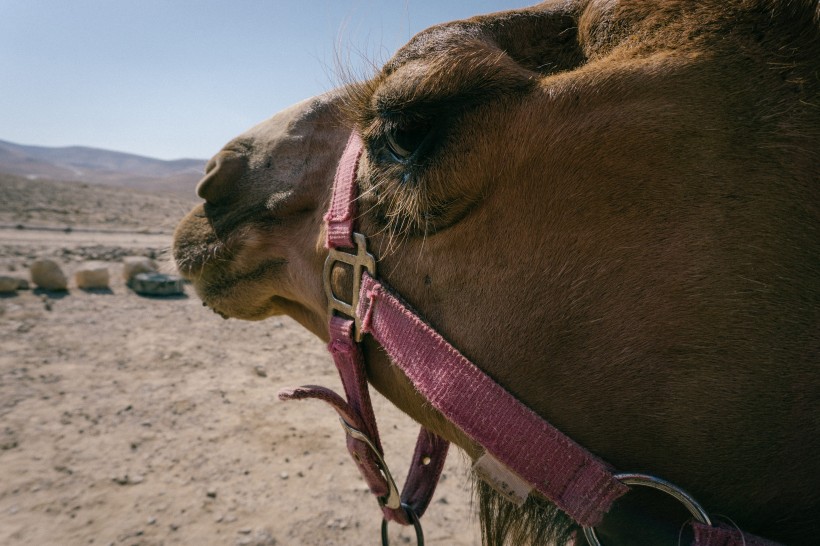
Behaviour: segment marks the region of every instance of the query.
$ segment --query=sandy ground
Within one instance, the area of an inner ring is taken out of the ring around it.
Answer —
[[[101,233],[107,221],[90,214],[82,224],[69,215],[67,223],[85,231],[0,230],[0,269],[25,278],[27,265],[37,256],[55,257],[69,274],[83,258],[108,260],[113,281],[110,291],[85,291],[72,287],[64,294],[25,290],[0,299],[0,544],[7,545],[245,545],[354,545],[379,543],[380,513],[344,449],[344,436],[333,411],[317,401],[280,403],[275,395],[280,388],[312,382],[338,388],[336,373],[321,343],[289,319],[276,318],[257,323],[223,320],[202,306],[189,287],[185,297],[160,299],[142,297],[127,289],[121,278],[120,257],[131,254],[162,256],[170,241],[170,230],[151,235],[160,222],[149,217],[148,207],[138,208],[147,217],[127,219],[131,232]],[[456,451],[450,456],[441,485],[423,522],[428,545],[478,545],[478,528],[470,504],[470,489],[464,457]],[[417,431],[416,425],[379,396],[374,398],[389,462],[401,483]],[[412,531],[391,527],[392,544],[413,544]],[[0,223],[21,220],[7,201]],[[29,212],[28,222],[48,223]]]

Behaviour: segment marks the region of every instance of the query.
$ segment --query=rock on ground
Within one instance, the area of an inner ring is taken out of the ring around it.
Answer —
[[[16,291],[19,287],[19,282],[17,278],[9,276],[4,275],[0,275],[0,293],[11,293]]]
[[[164,296],[180,295],[184,293],[183,288],[183,280],[180,276],[157,273],[138,273],[132,279],[129,285],[134,291],[141,295]]]
[[[62,291],[67,290],[67,279],[61,268],[55,261],[48,259],[41,259],[34,261],[31,265],[30,270],[32,282],[39,287],[46,290]]]
[[[84,262],[75,272],[75,281],[78,287],[82,289],[102,289],[109,288],[109,271],[107,265],[101,262]]]
[[[131,283],[131,282],[135,275],[142,273],[153,273],[158,271],[157,265],[155,261],[147,257],[141,256],[128,256],[123,259],[123,277],[127,283]]]

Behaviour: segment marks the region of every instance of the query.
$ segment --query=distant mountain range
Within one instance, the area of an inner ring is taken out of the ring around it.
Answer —
[[[206,160],[196,159],[162,160],[131,154],[81,146],[61,147],[47,147],[22,145],[0,140],[0,172],[21,176],[31,180],[44,179],[74,181],[120,187],[125,187],[161,193],[169,193],[193,199],[196,184],[203,174]]]

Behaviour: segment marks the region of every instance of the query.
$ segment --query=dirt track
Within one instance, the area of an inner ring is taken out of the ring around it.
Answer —
[[[46,229],[39,227],[18,228],[0,227],[0,241],[5,246],[30,247],[70,247],[100,245],[114,245],[124,248],[166,248],[170,243],[170,236],[166,233],[142,233],[135,231],[106,231],[92,228],[67,230],[57,227]]]

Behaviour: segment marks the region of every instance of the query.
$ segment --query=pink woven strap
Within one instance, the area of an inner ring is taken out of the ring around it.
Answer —
[[[711,526],[698,522],[693,522],[694,535],[693,546],[782,546],[778,543],[771,541],[743,532],[737,528],[722,524]]]
[[[356,174],[363,144],[355,130],[350,136],[336,171],[330,206],[324,218],[327,228],[326,248],[349,248],[353,246],[352,235],[356,211],[355,203],[356,195]]]
[[[321,386],[311,385],[307,385],[299,387],[281,390],[278,394],[280,400],[293,400],[316,399],[321,400],[331,405],[337,412],[341,418],[351,426],[359,430],[365,429],[365,425],[355,411],[349,406],[345,400],[332,390]],[[347,436],[347,448],[369,488],[372,494],[377,497],[383,497],[388,494],[389,488],[386,480],[379,470],[379,466],[374,455],[367,444],[349,436]]]
[[[583,526],[596,526],[615,500],[627,491],[627,486],[616,480],[607,465],[568,438],[524,405],[474,365],[373,278],[365,273],[362,283],[358,313],[363,319],[363,330],[373,335],[395,363],[430,404],[490,453]]]
[[[426,510],[432,498],[443,469],[449,447],[449,442],[421,426],[410,468],[401,493],[402,503],[409,507],[420,518]]]
[[[328,347],[341,378],[347,401],[326,387],[309,385],[280,391],[279,398],[283,400],[318,399],[330,404],[347,424],[365,435],[378,453],[378,457],[367,443],[351,435],[347,435],[347,447],[361,474],[373,495],[382,500],[390,493],[390,486],[383,472],[390,472],[379,463],[379,457],[383,457],[383,451],[369,393],[363,360],[360,348],[352,339],[353,322],[334,315],[330,321],[330,340]],[[401,503],[411,509],[419,519],[428,506],[437,485],[446,457],[449,445],[447,441],[422,427],[405,484],[400,496]],[[409,526],[412,521],[403,507],[393,508],[381,505],[385,519]]]
[[[375,418],[369,393],[362,354],[358,346],[353,340],[353,321],[334,315],[329,321],[330,340],[328,347],[341,378],[347,401],[362,423],[361,428],[355,427],[368,436],[380,453],[383,453]]]

